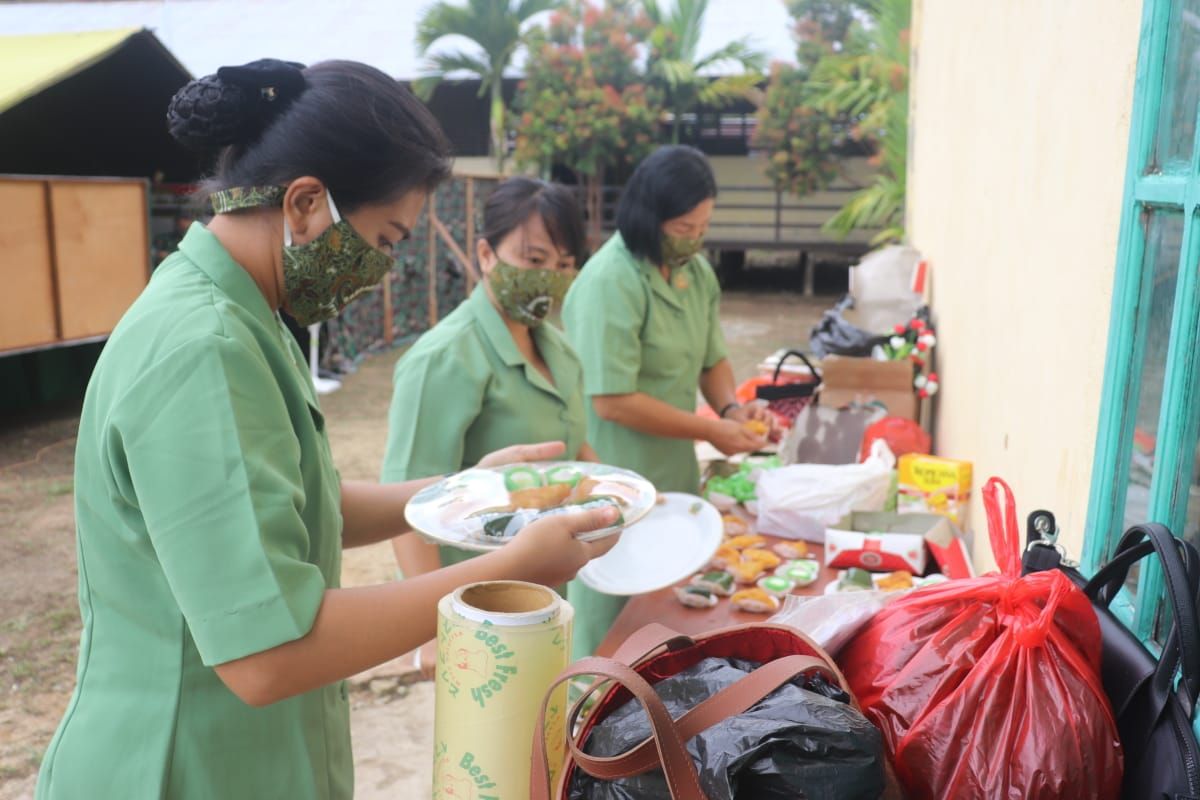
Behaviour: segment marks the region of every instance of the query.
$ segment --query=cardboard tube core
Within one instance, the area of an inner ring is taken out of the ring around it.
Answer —
[[[454,593],[453,600],[454,611],[465,618],[495,625],[526,625],[551,620],[558,614],[561,601],[558,595],[551,590],[535,584],[517,581],[494,581],[472,584],[461,588]]]

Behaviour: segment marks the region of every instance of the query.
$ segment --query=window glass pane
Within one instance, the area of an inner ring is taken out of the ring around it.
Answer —
[[[1126,491],[1123,522],[1125,527],[1148,521],[1150,488],[1154,470],[1159,418],[1166,368],[1166,360],[1172,319],[1179,258],[1183,235],[1183,215],[1178,211],[1158,209],[1149,212],[1142,270],[1147,280],[1151,281],[1148,305],[1138,311],[1145,319],[1145,352],[1140,367],[1140,391],[1137,400],[1128,484]],[[1135,592],[1137,573],[1136,569],[1130,573],[1129,589]]]
[[[1198,105],[1200,101],[1200,0],[1172,0],[1166,54],[1163,90],[1156,133],[1155,164],[1158,169],[1180,169],[1187,166],[1192,156]]]

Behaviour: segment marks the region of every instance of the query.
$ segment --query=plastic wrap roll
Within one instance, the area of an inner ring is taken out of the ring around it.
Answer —
[[[551,589],[514,580],[469,584],[440,600],[435,706],[433,800],[528,800],[533,731],[545,692],[558,674],[569,664],[573,608]],[[565,743],[566,690],[561,686],[546,718],[552,780],[556,780],[563,760]]]

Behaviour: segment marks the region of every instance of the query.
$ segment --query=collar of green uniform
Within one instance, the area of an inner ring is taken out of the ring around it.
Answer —
[[[491,345],[508,366],[518,366],[524,364],[525,360],[517,347],[512,335],[500,313],[493,304],[482,281],[473,291],[469,299],[474,314]]]
[[[647,259],[637,257],[628,248],[618,231],[613,237],[630,260],[635,263],[653,292],[670,305],[680,309],[684,307],[682,299],[678,295],[677,290],[673,287],[662,277],[660,268],[652,263]],[[696,281],[693,271],[696,257],[694,257],[676,271],[673,276],[684,275],[689,283]]]
[[[645,259],[641,259],[640,263],[646,278],[652,290],[667,303],[678,308],[683,308],[683,301],[679,294],[682,290],[675,287],[662,276],[660,268]],[[695,281],[693,270],[695,257],[684,265],[671,273],[671,282],[683,277],[689,284]]]
[[[231,300],[245,308],[266,325],[273,326],[275,317],[260,289],[248,272],[233,259],[214,234],[199,222],[193,222],[177,248],[216,284]]]

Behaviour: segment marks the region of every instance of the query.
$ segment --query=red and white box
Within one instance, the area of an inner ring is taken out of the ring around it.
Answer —
[[[966,544],[954,523],[946,517],[936,514],[880,512],[855,512],[846,516],[834,527],[826,530],[825,555],[827,565],[839,568],[859,567],[876,573],[905,570],[921,576],[928,569],[930,555],[939,572],[952,579],[971,577],[975,575],[971,556]]]
[[[842,569],[857,567],[874,572],[893,572],[903,570],[916,575],[924,574],[926,567],[926,553],[925,540],[921,534],[895,533],[865,533],[846,530],[826,529],[825,552],[827,566]]]

